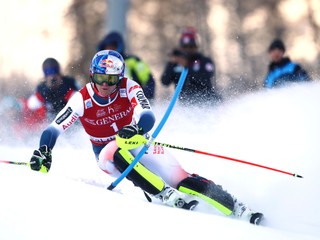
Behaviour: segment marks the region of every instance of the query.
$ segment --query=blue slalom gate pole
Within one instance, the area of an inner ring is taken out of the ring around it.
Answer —
[[[122,174],[113,182],[111,184],[107,189],[110,190],[114,189],[129,173],[131,171],[148,149],[163,127],[167,120],[175,104],[183,86],[186,77],[188,72],[188,68],[184,68],[181,74],[175,91],[171,101],[162,119],[157,127],[146,144],[143,147],[135,158]]]

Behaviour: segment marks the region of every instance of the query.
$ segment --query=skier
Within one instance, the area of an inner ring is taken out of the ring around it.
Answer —
[[[139,84],[132,80],[124,77],[125,64],[123,58],[118,52],[111,50],[101,50],[93,57],[90,69],[90,81],[79,92],[75,93],[65,106],[57,115],[55,119],[43,132],[40,139],[39,149],[34,151],[30,161],[30,168],[36,171],[49,172],[52,161],[52,150],[59,135],[65,131],[79,118],[91,141],[98,167],[106,173],[116,177],[127,168],[141,148],[129,150],[117,147],[116,136],[122,139],[127,139],[144,134],[145,135],[154,127],[155,117],[148,100]],[[263,215],[253,211],[213,182],[195,174],[190,174],[183,169],[175,158],[164,148],[160,146],[151,146],[148,151],[127,176],[134,184],[150,195],[160,200],[165,204],[174,207],[193,210],[199,202],[197,197],[201,198],[226,215],[234,216],[258,225]]]

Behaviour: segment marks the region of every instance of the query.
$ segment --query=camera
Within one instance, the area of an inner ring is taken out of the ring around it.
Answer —
[[[184,51],[176,48],[172,50],[170,54],[171,56],[180,57],[188,58],[188,53],[185,51]]]
[[[51,80],[51,85],[53,86],[57,85],[58,81],[56,77],[53,77]]]

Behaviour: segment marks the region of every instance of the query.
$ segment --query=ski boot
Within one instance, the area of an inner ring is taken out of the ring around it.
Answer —
[[[258,212],[255,212],[252,210],[246,205],[236,200],[235,198],[234,205],[233,215],[237,218],[241,220],[249,221],[250,223],[258,226],[263,218],[263,214]]]
[[[193,210],[199,203],[200,202],[194,199],[189,201],[187,199],[189,196],[185,194],[181,193],[177,190],[171,187],[167,186],[159,193],[155,197],[159,199],[165,204],[169,206],[174,207],[190,210]],[[190,197],[192,197],[191,194]]]

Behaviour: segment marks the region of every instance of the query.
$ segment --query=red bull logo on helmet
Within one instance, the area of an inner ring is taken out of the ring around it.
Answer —
[[[109,68],[113,68],[114,66],[114,64],[112,60],[108,59],[104,59],[102,60],[101,60],[99,65],[101,66],[99,67]]]

